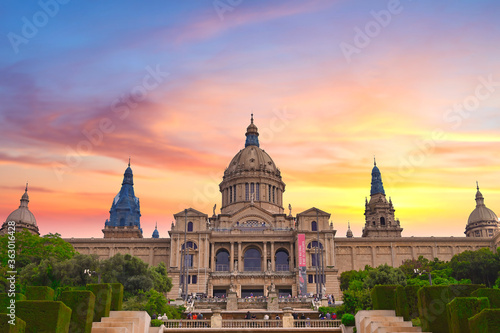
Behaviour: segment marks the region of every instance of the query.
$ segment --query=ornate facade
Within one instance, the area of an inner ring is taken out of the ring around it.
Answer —
[[[376,164],[373,168],[370,198],[365,200],[365,226],[362,237],[355,237],[349,227],[346,237],[337,237],[330,220],[330,214],[314,207],[293,216],[291,207],[286,211],[282,203],[285,186],[279,169],[269,155],[260,147],[258,130],[252,118],[246,132],[245,147],[236,154],[224,172],[220,188],[222,206],[218,215],[215,206],[211,216],[190,207],[176,214],[168,238],[160,238],[156,227],[151,238],[141,238],[139,199],[134,195],[132,170],[129,165],[125,172],[121,190],[114,200],[110,210],[110,219],[105,222],[104,238],[81,239],[77,238],[66,239],[82,254],[97,254],[104,259],[119,253],[129,253],[152,265],[165,262],[174,286],[168,297],[175,298],[182,294],[201,293],[218,297],[234,291],[239,297],[263,295],[274,288],[278,294],[295,296],[306,293],[332,294],[337,298],[341,296],[338,277],[342,271],[386,264],[398,267],[405,259],[415,259],[421,256],[431,259],[449,260],[456,254],[466,250],[475,250],[485,247],[495,250],[500,243],[498,216],[484,205],[484,198],[477,188],[476,207],[470,216],[466,228],[466,237],[402,237],[400,222],[394,217],[395,210],[391,199],[387,200],[380,171]],[[27,208],[27,188],[21,200],[21,206],[9,216],[4,224],[22,214],[18,222],[30,230],[35,231],[36,221]]]

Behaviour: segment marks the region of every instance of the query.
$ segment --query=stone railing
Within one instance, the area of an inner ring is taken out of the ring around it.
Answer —
[[[274,328],[283,327],[283,320],[269,320],[261,319],[239,320],[233,319],[231,320],[222,320],[222,328]]]
[[[164,320],[164,325],[166,329],[175,328],[210,328],[211,326],[211,320],[207,319],[199,320],[189,320],[183,319],[185,320]]]
[[[294,327],[299,328],[305,327],[320,328],[336,327],[340,327],[341,323],[341,320],[335,319],[336,320],[332,320],[306,319],[298,319],[294,320]]]

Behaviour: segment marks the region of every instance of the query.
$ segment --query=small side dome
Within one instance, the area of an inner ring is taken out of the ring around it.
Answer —
[[[468,223],[469,225],[474,223],[481,222],[485,221],[498,222],[498,218],[496,214],[490,209],[485,206],[484,202],[484,198],[478,186],[476,196],[476,207],[471,213],[468,219]]]
[[[39,234],[39,230],[37,224],[36,219],[33,213],[28,209],[29,197],[27,192],[28,190],[28,184],[26,184],[25,191],[21,198],[19,208],[10,213],[6,220],[1,229],[2,231],[7,230],[8,222],[14,221],[16,224],[16,231],[20,231],[23,229],[28,229],[31,233],[35,234]]]
[[[348,222],[348,229],[346,233],[346,237],[349,238],[353,238],[353,233],[350,228],[350,222]]]
[[[157,229],[157,224],[156,222],[155,228],[154,232],[153,230],[152,238],[159,238],[159,233]]]

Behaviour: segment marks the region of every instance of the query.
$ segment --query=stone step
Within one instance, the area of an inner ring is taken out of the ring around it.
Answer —
[[[377,333],[385,333],[398,332],[402,333],[402,332],[406,333],[415,332],[422,332],[420,327],[382,327],[380,328],[379,328],[375,331],[372,332]]]
[[[373,316],[374,317],[370,316],[369,317],[365,317],[361,320],[360,325],[360,333],[371,333],[370,326],[371,328],[372,323],[378,323],[380,327],[385,325],[382,323],[397,322],[401,323],[404,322],[404,321],[402,317],[394,317],[396,316],[391,317]]]
[[[129,333],[128,330],[124,327],[92,327],[91,333]]]
[[[135,318],[131,317],[125,318],[120,318],[104,317],[102,318],[101,319],[101,324],[109,324],[105,327],[109,327],[113,326],[118,327],[120,326],[127,327],[129,331],[129,333],[140,333],[139,330],[140,325],[142,325],[140,318]]]
[[[139,322],[137,326],[137,330],[136,333],[148,333],[150,325],[151,319],[149,315],[146,311],[110,311],[110,315],[109,318],[119,318],[125,322],[131,318],[139,318]]]
[[[399,321],[385,321],[381,322],[375,321],[370,323],[367,327],[367,331],[370,332],[376,332],[378,328],[389,327],[393,327],[408,328],[412,327],[412,323],[411,322]]]
[[[93,322],[92,327],[93,328],[105,328],[122,327],[126,328],[128,333],[135,333],[136,329],[135,328],[134,322],[125,320],[123,321],[111,321],[105,322],[104,319],[108,319],[110,318],[103,317],[101,322]]]

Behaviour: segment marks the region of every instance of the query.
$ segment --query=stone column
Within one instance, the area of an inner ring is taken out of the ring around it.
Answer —
[[[283,328],[293,328],[294,326],[294,320],[292,314],[292,308],[290,307],[285,307],[283,310]]]
[[[230,255],[229,270],[231,273],[234,269],[234,242],[231,242],[230,245]]]
[[[294,270],[294,242],[290,242],[290,249],[289,254],[290,252],[289,263],[289,270],[293,272]]]
[[[271,241],[271,266],[273,270],[276,270],[275,263],[275,258],[274,243],[275,242]]]
[[[212,256],[211,254],[212,258],[212,267],[211,267],[213,272],[216,271],[215,250],[215,243],[212,243],[211,246]]]
[[[226,310],[229,311],[234,311],[238,310],[237,295],[237,293],[233,291],[229,291],[227,295],[227,299]]]
[[[267,271],[268,270],[267,259],[267,243],[265,240],[263,243],[263,251],[264,271]]]
[[[242,252],[242,243],[240,242],[238,242],[238,271],[243,271],[244,269],[243,262],[242,257],[243,259]]]
[[[217,307],[213,309],[212,308],[211,324],[211,328],[222,328],[222,324],[221,309]]]

